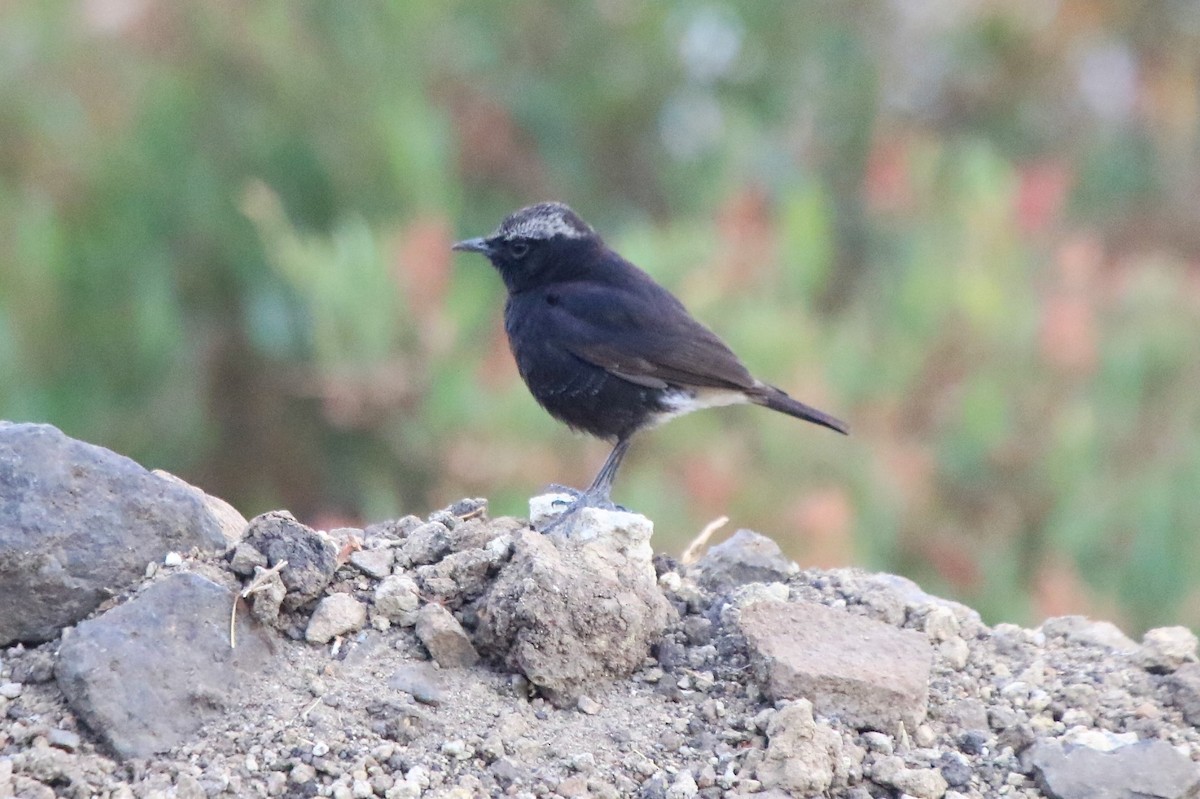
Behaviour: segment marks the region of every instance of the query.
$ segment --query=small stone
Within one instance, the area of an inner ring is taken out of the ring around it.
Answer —
[[[764,787],[805,794],[822,792],[828,789],[841,768],[842,739],[838,733],[829,727],[814,720],[812,704],[806,698],[784,703],[782,707],[771,716],[766,728],[768,743],[765,755],[753,774]]]
[[[960,670],[966,667],[970,656],[969,645],[962,637],[953,637],[940,644],[938,648],[938,655],[945,661],[947,666],[954,670]]]
[[[903,759],[897,756],[880,758],[872,769],[871,779],[882,786],[892,788],[918,799],[942,799],[948,787],[947,781],[939,771],[931,769],[913,768],[905,767]]]
[[[433,706],[439,706],[445,699],[445,693],[439,682],[439,677],[431,664],[421,662],[403,665],[394,672],[389,680],[389,686],[409,694],[419,702]]]
[[[1200,789],[1200,775],[1191,759],[1166,742],[1159,740],[1146,740],[1106,751],[1102,751],[1085,746],[1066,747],[1058,740],[1039,740],[1029,749],[1028,760],[1039,789],[1052,799],[1125,799],[1135,797],[1193,797]]]
[[[970,764],[963,756],[955,752],[948,751],[943,753],[937,762],[940,772],[948,785],[955,788],[965,788],[969,786],[972,773]]]
[[[582,695],[577,699],[576,706],[583,714],[592,715],[596,715],[601,711],[602,707],[599,702],[586,695]]]
[[[304,763],[298,763],[292,767],[290,774],[291,782],[301,785],[312,782],[316,779],[316,770],[311,765]]]
[[[0,697],[7,699],[15,699],[20,696],[23,690],[23,685],[18,682],[6,682],[0,684]]]
[[[419,588],[413,578],[407,575],[391,575],[383,579],[376,587],[373,597],[373,604],[377,613],[402,626],[412,626],[416,624],[417,617],[416,613],[420,604]]]
[[[930,608],[924,620],[924,630],[931,640],[938,642],[946,641],[952,638],[958,637],[960,626],[958,619],[954,613],[949,607],[942,605],[935,605]]]
[[[709,549],[688,573],[694,574],[700,585],[718,593],[742,584],[782,582],[799,571],[798,564],[784,556],[776,541],[750,530],[742,529],[725,541]]]
[[[1185,663],[1197,662],[1198,637],[1186,627],[1176,626],[1151,629],[1145,633],[1137,658],[1140,665],[1147,670],[1154,673],[1171,673]]]
[[[683,770],[678,773],[670,786],[666,792],[666,799],[689,799],[696,796],[699,790],[696,781],[689,770]]]
[[[862,734],[862,740],[863,744],[868,750],[880,753],[884,755],[892,755],[894,751],[894,744],[891,737],[883,733],[875,731],[870,731]]]
[[[448,527],[440,522],[432,521],[421,525],[409,533],[403,542],[402,549],[412,564],[417,565],[431,564],[440,560],[451,551],[451,542]]]
[[[479,661],[479,655],[459,622],[450,612],[440,605],[429,604],[418,610],[415,634],[429,652],[431,657],[443,668],[475,666]]]
[[[183,559],[180,553],[172,551],[166,554],[163,561],[165,567],[177,567],[183,564]]]
[[[382,548],[357,550],[350,554],[350,563],[367,575],[376,579],[382,579],[390,576],[395,558],[395,551],[391,548],[386,547]]]
[[[1200,664],[1194,663],[1181,665],[1172,675],[1167,682],[1170,691],[1169,700],[1182,714],[1185,720],[1191,725],[1200,727]]]
[[[305,631],[305,639],[311,643],[323,644],[338,636],[361,629],[366,623],[366,607],[347,593],[334,593],[321,600],[314,611]]]
[[[473,751],[468,748],[463,740],[451,740],[443,743],[440,748],[441,753],[449,757],[459,760],[464,760],[469,758],[473,755]]]
[[[1133,651],[1138,645],[1111,622],[1094,620],[1077,615],[1050,618],[1044,621],[1039,629],[1049,638],[1059,637],[1072,644],[1123,651]]]
[[[53,747],[70,752],[78,750],[81,744],[81,739],[79,735],[73,731],[57,728],[53,728],[47,734],[47,741]]]
[[[243,542],[236,545],[230,557],[229,566],[231,571],[242,577],[253,577],[256,573],[256,567],[266,568],[268,564],[266,556],[254,547]]]

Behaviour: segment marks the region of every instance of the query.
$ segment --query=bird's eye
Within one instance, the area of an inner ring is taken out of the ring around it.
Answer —
[[[510,248],[510,252],[514,258],[523,258],[528,253],[529,249],[528,243],[520,241],[511,243]]]

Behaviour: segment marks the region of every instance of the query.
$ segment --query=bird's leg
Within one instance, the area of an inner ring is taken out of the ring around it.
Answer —
[[[566,489],[564,493],[572,494],[574,498],[566,509],[549,523],[541,532],[546,533],[560,527],[564,522],[584,508],[590,507],[606,510],[626,510],[611,501],[610,495],[613,481],[617,471],[629,447],[631,438],[626,436],[619,439],[590,486],[582,492]],[[563,490],[561,486],[553,486],[557,490]]]

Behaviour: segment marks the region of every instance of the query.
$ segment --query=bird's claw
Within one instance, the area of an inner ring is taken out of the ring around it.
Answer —
[[[594,508],[607,511],[628,512],[625,507],[614,503],[604,494],[578,490],[562,486],[552,485],[549,490],[571,496],[572,500],[556,499],[551,504],[555,506],[567,505],[563,511],[545,523],[537,531],[543,534],[561,533],[569,537],[574,527],[574,520],[584,508]]]

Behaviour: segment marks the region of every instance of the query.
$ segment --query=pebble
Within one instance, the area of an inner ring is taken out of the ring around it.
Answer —
[[[576,708],[586,715],[596,715],[601,711],[602,707],[600,703],[586,695],[581,695],[576,702]]]
[[[23,690],[23,684],[18,682],[6,682],[0,684],[0,698],[11,699],[15,699],[21,695]]]
[[[1185,663],[1197,662],[1198,638],[1189,628],[1179,626],[1150,629],[1145,633],[1137,658],[1140,665],[1148,671],[1155,673],[1168,673],[1173,672]]]
[[[323,644],[338,636],[361,629],[366,622],[366,607],[352,596],[344,593],[334,593],[325,597],[319,602],[310,619],[305,632],[305,639],[311,643]]]
[[[377,579],[387,578],[391,573],[395,558],[395,549],[384,547],[384,548],[366,549],[356,551],[350,554],[350,563],[368,576]]]
[[[47,741],[53,747],[64,750],[69,752],[73,752],[79,749],[81,745],[81,738],[76,732],[58,728],[53,728],[47,732]]]

